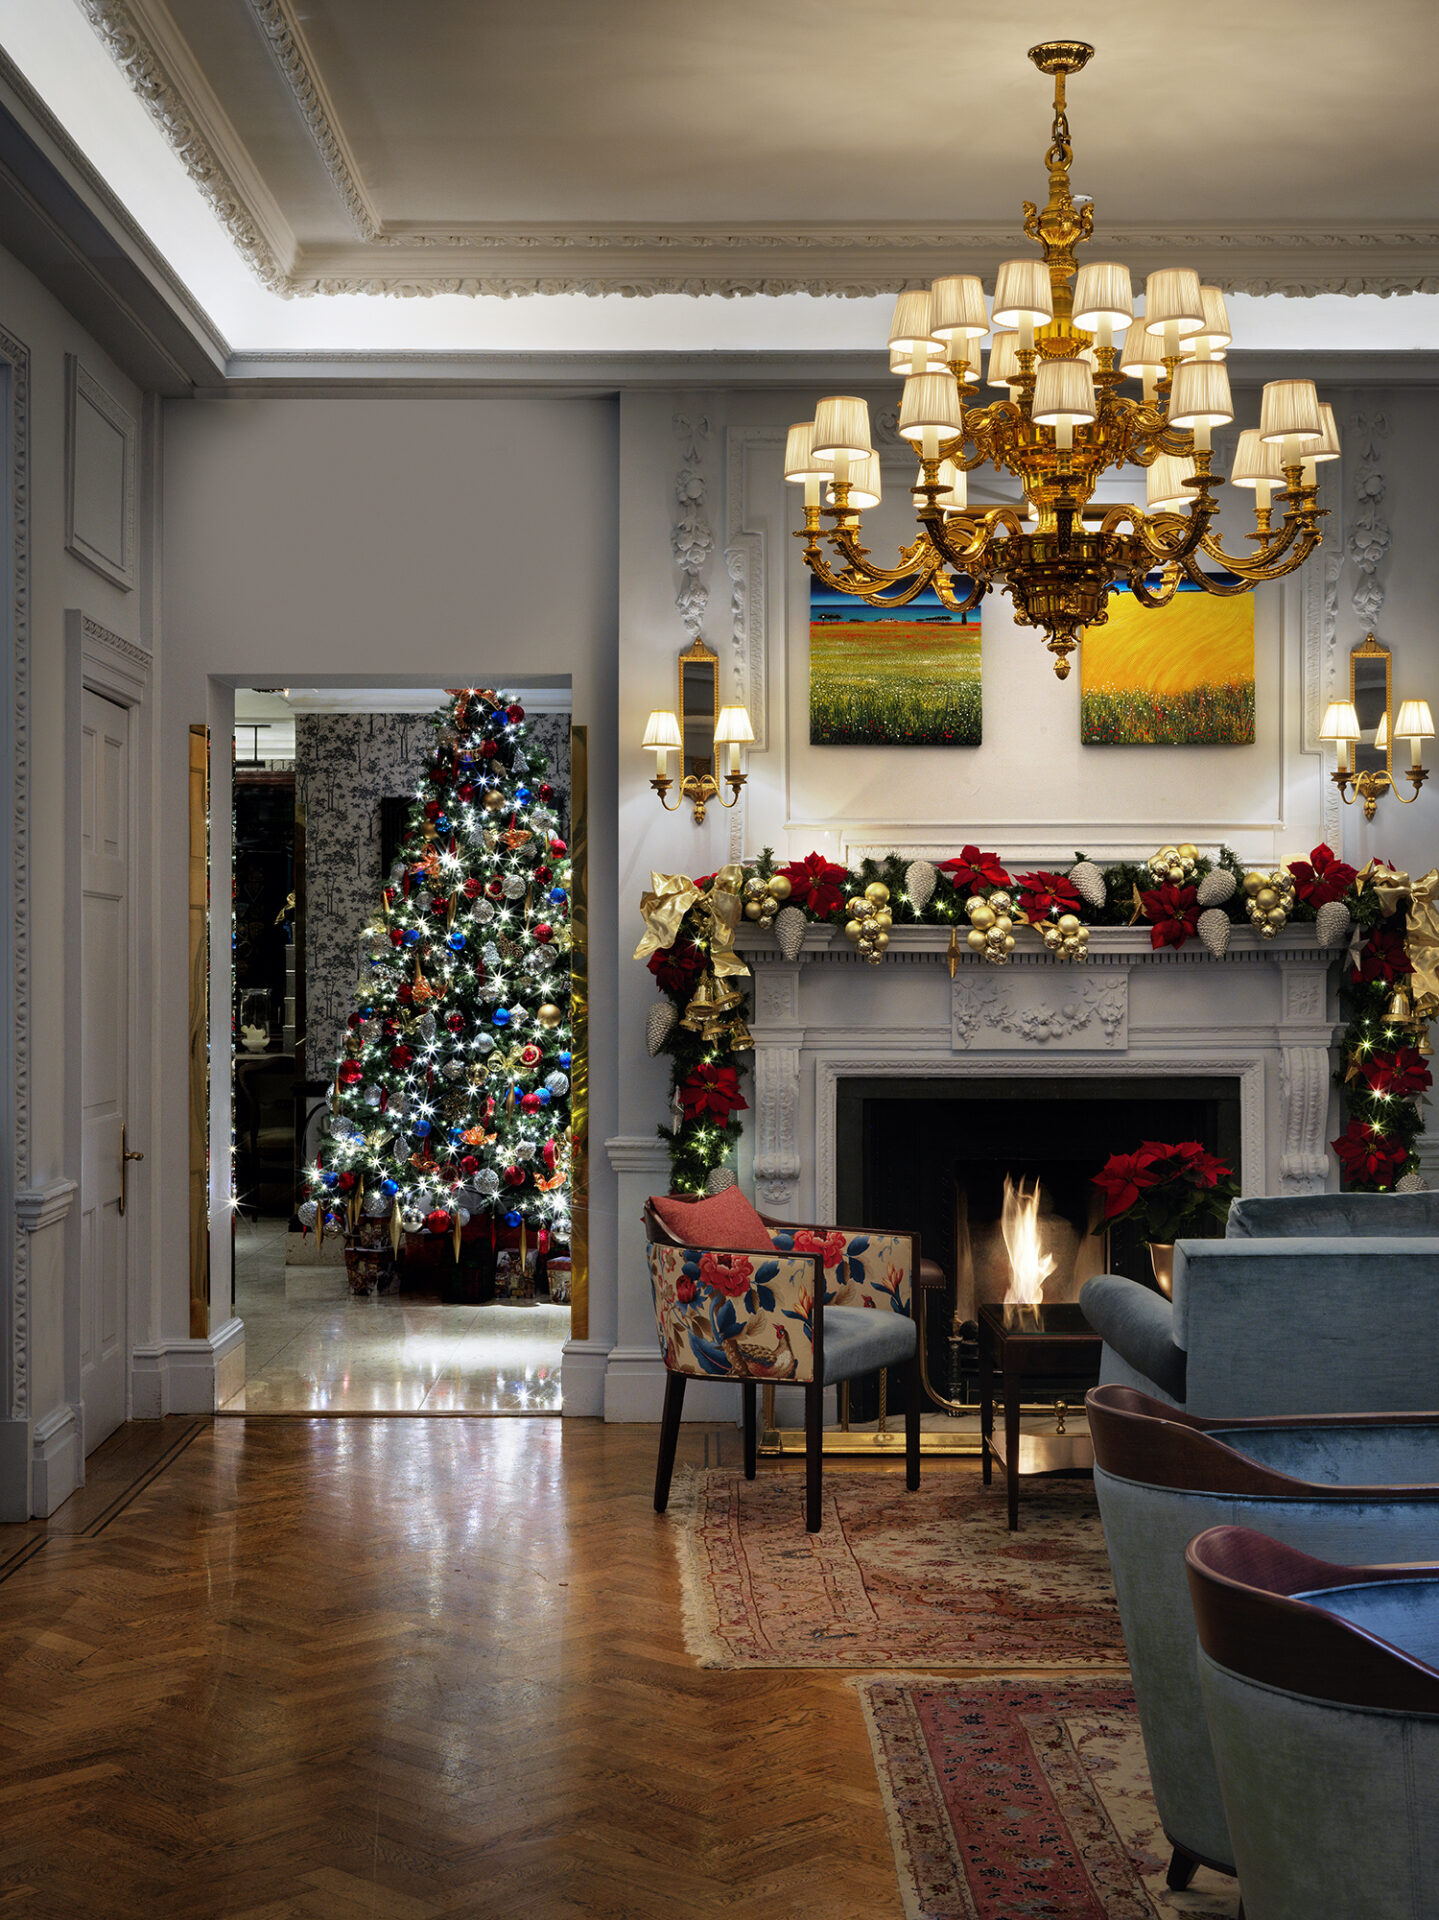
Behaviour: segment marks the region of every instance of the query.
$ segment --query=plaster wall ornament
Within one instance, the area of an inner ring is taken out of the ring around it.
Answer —
[[[360,238],[370,242],[386,241],[379,218],[364,189],[356,162],[338,126],[333,106],[316,68],[290,0],[246,0],[302,117],[326,172]]]
[[[714,535],[707,516],[706,479],[703,469],[704,450],[711,430],[705,415],[674,415],[673,430],[681,445],[681,464],[675,479],[676,516],[672,528],[672,550],[682,578],[675,602],[690,641],[700,641],[710,593],[705,579],[714,547]]]
[[[26,1419],[30,1410],[30,1315],[31,1235],[21,1197],[32,1193],[30,1060],[31,1044],[30,708],[31,690],[29,467],[30,356],[27,346],[0,326],[0,365],[8,375],[1,390],[9,418],[4,424],[11,451],[10,475],[11,663],[9,696],[0,705],[0,777],[7,788],[8,836],[0,836],[0,898],[5,898],[10,937],[0,944],[0,1004],[10,1029],[0,1052],[0,1143],[9,1142],[8,1152],[0,1146],[0,1230],[8,1251],[0,1266],[0,1384],[9,1418]]]
[[[975,981],[971,974],[957,974],[952,986],[953,1026],[956,1048],[972,1048],[978,1040],[993,1049],[1021,1046],[1063,1050],[1111,1050],[1124,1048],[1128,1014],[1128,969],[1118,970],[1102,980],[1091,977],[1074,978],[1067,970],[1034,970],[1003,978]]]
[[[728,427],[725,434],[725,562],[732,582],[730,675],[734,698],[747,706],[756,737],[752,752],[763,752],[768,744],[768,529],[774,508],[774,454],[785,445],[784,428]],[[779,537],[787,535],[787,522],[780,520]],[[783,592],[783,567],[778,589]]]
[[[799,1101],[801,1052],[798,1045],[761,1044],[757,1037],[754,1058],[755,1127],[754,1184],[759,1205],[780,1209],[791,1207],[802,1166],[797,1123]]]
[[[1316,1047],[1293,1046],[1282,1049],[1280,1100],[1284,1129],[1284,1140],[1280,1168],[1282,1189],[1293,1192],[1323,1192],[1330,1163],[1325,1143],[1332,1079],[1328,1050]]]
[[[1378,577],[1389,551],[1392,535],[1383,507],[1388,487],[1381,463],[1388,434],[1387,417],[1381,413],[1362,412],[1355,415],[1353,509],[1343,551],[1358,575],[1352,591],[1352,604],[1361,628],[1374,628],[1385,597],[1385,585]]]

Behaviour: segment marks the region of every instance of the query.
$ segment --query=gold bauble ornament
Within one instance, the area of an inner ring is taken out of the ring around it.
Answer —
[[[889,889],[884,883],[876,881],[868,884],[864,889],[865,899],[875,906],[882,906],[887,902],[890,896]]]
[[[1072,935],[1079,930],[1081,923],[1078,917],[1071,913],[1066,913],[1059,916],[1056,924],[1061,934]]]
[[[505,799],[502,793],[495,788],[484,793],[482,804],[487,810],[494,811],[502,810],[505,805]]]
[[[1013,934],[1005,934],[1003,937],[1003,948],[1006,953],[1012,953],[1016,944]]]
[[[1287,913],[1283,907],[1276,907],[1268,911],[1267,916],[1269,923],[1277,928],[1283,926],[1287,920]]]
[[[974,927],[981,931],[987,931],[995,926],[997,918],[994,909],[984,902],[972,903],[969,909],[969,917]]]
[[[1275,907],[1278,901],[1278,895],[1272,887],[1267,886],[1260,889],[1254,896],[1256,906],[1263,911],[1270,911]]]
[[[547,1029],[553,1029],[559,1026],[564,1016],[561,1008],[553,1003],[545,1002],[536,1009],[535,1018],[539,1025]]]
[[[874,944],[877,949],[882,952],[888,947],[889,941],[889,934],[885,931],[881,930],[875,937]]]
[[[751,898],[744,904],[744,914],[748,919],[757,920],[761,918],[763,910],[758,898]]]
[[[889,908],[881,908],[878,913],[874,916],[882,929],[887,929],[893,926],[893,914]]]
[[[789,898],[792,892],[792,882],[782,874],[774,874],[765,883],[766,890],[778,901],[783,901]]]
[[[970,930],[966,937],[968,945],[975,951],[983,951],[987,945],[987,937],[985,933],[976,928]]]
[[[880,922],[872,914],[866,916],[861,923],[864,934],[872,939],[880,930]]]
[[[858,940],[861,936],[862,930],[861,923],[855,919],[851,919],[844,925],[844,933],[852,942]]]
[[[1262,872],[1251,870],[1245,874],[1243,882],[1244,892],[1251,898],[1255,897],[1268,883],[1268,876]]]
[[[1199,858],[1199,850],[1197,846],[1191,843],[1181,843],[1175,850],[1181,861],[1194,862]]]
[[[1013,901],[1010,894],[1002,890],[996,890],[990,894],[988,898],[990,906],[996,914],[1007,915],[1012,911]]]

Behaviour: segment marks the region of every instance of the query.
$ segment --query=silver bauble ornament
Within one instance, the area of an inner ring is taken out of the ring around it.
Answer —
[[[505,897],[512,900],[522,897],[526,890],[526,882],[522,875],[515,873],[505,873],[502,882],[502,886]]]
[[[319,1210],[317,1202],[312,1199],[301,1203],[297,1210],[297,1216],[303,1228],[313,1228],[317,1221]]]
[[[1221,906],[1228,902],[1237,891],[1238,883],[1234,875],[1226,869],[1216,867],[1199,882],[1196,894],[1197,903],[1204,908]]]
[[[465,1064],[458,1060],[451,1059],[444,1063],[441,1069],[443,1076],[452,1081],[457,1081],[464,1077],[466,1070]]]
[[[424,1215],[417,1211],[407,1209],[401,1213],[401,1225],[404,1232],[409,1233],[417,1233],[422,1230],[424,1222]]]
[[[1197,923],[1197,932],[1209,951],[1217,958],[1224,958],[1230,944],[1231,924],[1228,914],[1218,907],[1213,907],[1200,914]]]
[[[555,1098],[561,1097],[568,1092],[570,1084],[569,1078],[564,1072],[554,1071],[547,1076],[544,1083],[545,1088]]]
[[[474,1043],[474,1049],[482,1059],[487,1057],[494,1052],[497,1042],[492,1034],[485,1032],[477,1036]]]
[[[421,1039],[426,1043],[432,1043],[436,1036],[437,1027],[434,1013],[429,1010],[422,1014],[417,1023],[417,1031]]]
[[[375,1191],[366,1195],[362,1204],[362,1213],[371,1218],[380,1218],[388,1216],[392,1208],[392,1200],[381,1192]]]
[[[475,1190],[483,1199],[492,1198],[499,1190],[500,1182],[498,1174],[491,1168],[482,1168],[475,1175],[472,1183]]]

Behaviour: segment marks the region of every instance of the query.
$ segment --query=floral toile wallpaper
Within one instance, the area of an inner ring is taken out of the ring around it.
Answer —
[[[296,719],[295,782],[297,832],[303,835],[305,867],[306,1073],[311,1080],[327,1080],[340,1053],[344,1021],[354,1005],[352,988],[361,971],[361,935],[375,907],[381,885],[381,800],[414,792],[432,737],[432,714],[297,714]],[[532,734],[549,759],[549,778],[561,796],[561,836],[569,838],[569,714],[544,712],[531,717]]]

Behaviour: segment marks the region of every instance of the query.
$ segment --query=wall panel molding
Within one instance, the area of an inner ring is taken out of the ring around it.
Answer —
[[[137,551],[138,423],[133,414],[92,375],[75,354],[65,354],[66,399],[65,486],[65,546],[70,553],[124,591],[136,586]],[[103,497],[108,485],[118,486],[118,495],[107,502]],[[119,455],[115,472],[107,472],[110,454]],[[116,449],[104,438],[107,432],[119,439]]]

